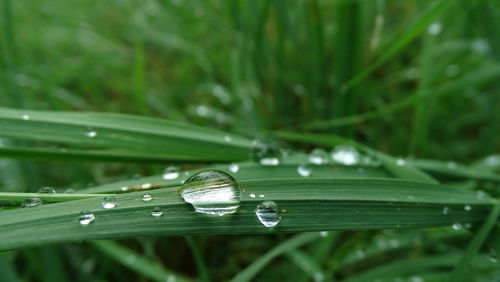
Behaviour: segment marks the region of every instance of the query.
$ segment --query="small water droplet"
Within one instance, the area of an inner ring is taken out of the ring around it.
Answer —
[[[87,210],[80,212],[78,219],[80,225],[82,226],[86,226],[92,223],[95,219],[95,214],[90,211]]]
[[[447,168],[453,170],[458,168],[458,164],[455,162],[449,161],[451,162],[447,162]]]
[[[329,234],[329,232],[327,231],[321,231],[320,234],[320,236],[324,238],[328,236]]]
[[[24,200],[21,206],[23,208],[28,208],[35,207],[41,205],[42,205],[42,200],[38,198],[29,198],[25,200]]]
[[[313,149],[309,154],[309,162],[313,164],[319,165],[326,164],[328,161],[328,156],[327,152],[323,149],[319,148],[315,148],[317,149]]]
[[[149,189],[153,187],[153,184],[149,183],[146,183],[141,185],[141,189]]]
[[[406,164],[406,160],[402,159],[403,158],[399,158],[396,160],[396,164],[399,166],[405,166]]]
[[[309,177],[312,173],[312,169],[309,167],[305,165],[299,165],[297,168],[297,172],[298,172],[300,176],[307,177]]]
[[[163,210],[159,207],[155,207],[151,213],[152,216],[156,218],[160,217],[164,214]]]
[[[120,190],[125,192],[126,191],[130,190],[128,189],[130,188],[126,186],[122,186],[121,188],[120,186]]]
[[[54,188],[49,187],[41,187],[37,192],[37,193],[46,194],[53,194],[57,192],[53,189]]]
[[[440,23],[436,22],[429,24],[427,31],[429,34],[430,35],[434,36],[439,34],[440,33],[442,29],[442,25]]]
[[[484,191],[480,190],[478,190],[477,193],[477,198],[480,200],[485,200],[486,196],[486,193]]]
[[[409,278],[409,282],[424,282],[424,279],[418,276],[412,276]]]
[[[472,207],[469,205],[465,205],[464,208],[465,211],[471,211]]]
[[[280,222],[281,218],[277,204],[273,201],[265,201],[260,204],[257,207],[255,212],[257,217],[261,223],[262,224],[266,227],[270,228],[271,227],[275,227]]]
[[[464,226],[464,228],[469,229],[473,226],[472,225],[471,223],[465,223]]]
[[[313,272],[313,281],[316,282],[321,282],[325,280],[325,277],[323,273],[319,272],[315,272],[314,274]]]
[[[252,145],[252,158],[257,161],[262,165],[270,166],[274,166],[279,164],[281,155],[280,148],[277,143],[271,141],[265,140],[267,141],[261,140],[255,140]]]
[[[105,196],[102,200],[102,207],[105,209],[111,209],[116,207],[117,200],[116,199],[114,196]]]
[[[153,196],[152,195],[148,193],[144,193],[143,195],[142,193],[141,199],[142,201],[147,202],[151,201],[153,200]]]
[[[21,118],[23,119],[21,120],[30,120],[30,116],[26,114],[25,114],[24,115],[23,114]]]
[[[261,194],[257,197],[262,198],[266,197],[264,196],[266,195]]]
[[[239,170],[239,165],[235,163],[231,163],[230,165],[229,163],[228,170],[233,173],[237,173]]]
[[[459,231],[457,230],[462,230],[463,228],[462,224],[458,223],[454,223],[452,226],[453,230]]]
[[[448,214],[449,212],[449,208],[445,206],[444,208],[443,206],[442,213],[444,214]]]
[[[224,141],[228,143],[232,142],[232,137],[231,137],[227,135],[224,136]]]
[[[248,197],[255,198],[256,198],[256,194],[252,193],[248,195],[250,196]]]
[[[180,174],[179,169],[178,167],[174,166],[168,166],[164,171],[162,177],[165,180],[173,180],[178,178]]]
[[[90,131],[85,132],[85,135],[88,137],[93,138],[97,137],[98,133],[97,132],[93,130],[88,130]]]
[[[127,255],[125,258],[125,263],[127,264],[131,264],[135,263],[137,259],[135,255]]]
[[[240,188],[238,182],[231,176],[223,171],[213,170],[207,170],[195,174],[185,181],[179,192],[184,201],[191,204],[197,212],[212,215],[217,215],[222,216],[227,214],[231,214],[237,211],[240,205]]]
[[[359,152],[353,147],[345,145],[339,145],[334,148],[331,153],[331,159],[335,162],[341,164],[350,166],[359,163],[361,156]]]

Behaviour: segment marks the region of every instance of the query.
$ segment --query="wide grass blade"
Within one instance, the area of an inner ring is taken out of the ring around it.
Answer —
[[[132,160],[142,155],[150,156],[155,155],[166,160],[195,160],[199,162],[242,160],[248,159],[251,146],[251,140],[217,130],[153,118],[110,113],[92,113],[52,112],[17,110],[5,108],[0,108],[0,136],[23,140],[48,142],[55,145],[76,146],[78,151],[82,147],[91,148],[89,155],[95,158],[101,154],[103,160],[113,159],[113,154],[120,154],[122,158],[126,159],[128,154]],[[82,158],[82,152],[71,150],[75,149],[70,147],[68,155]],[[56,155],[53,150],[49,150],[46,154]],[[62,154],[66,148],[63,148],[58,152]],[[37,155],[43,155],[44,150]],[[22,150],[17,147],[17,152]],[[9,150],[3,150],[7,154]],[[11,151],[10,156],[15,155]]]
[[[197,213],[180,198],[176,187],[147,191],[155,198],[149,202],[142,202],[141,197],[144,192],[135,192],[115,195],[118,206],[112,209],[104,209],[101,205],[102,198],[93,198],[60,203],[49,204],[28,208],[0,211],[0,250],[8,250],[44,244],[76,240],[149,236],[206,234],[235,234],[314,231],[340,229],[349,230],[428,227],[450,225],[457,222],[477,222],[485,219],[494,202],[486,196],[477,198],[476,193],[428,183],[390,179],[349,178],[345,179],[263,179],[239,181],[243,191],[240,209],[235,215],[212,217]],[[263,227],[255,216],[255,208],[262,200],[272,200],[277,202],[282,215],[281,223],[273,229]],[[79,213],[85,210],[92,211],[97,219],[88,226],[80,226],[78,222]],[[164,215],[160,218],[152,217],[151,213],[156,206],[164,210]],[[260,195],[252,198],[250,194]]]

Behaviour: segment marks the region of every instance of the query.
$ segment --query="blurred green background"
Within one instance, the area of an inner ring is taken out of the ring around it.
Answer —
[[[500,151],[500,1],[475,1],[365,1],[278,0],[266,1],[97,1],[93,0],[51,1],[2,0],[0,8],[0,106],[38,110],[99,111],[148,115],[213,127],[253,137],[270,130],[292,130],[341,135],[394,155],[447,160],[467,163]],[[35,191],[42,186],[80,189],[89,185],[160,172],[164,166],[108,163],[70,163],[18,161],[0,159],[0,185],[4,191]],[[142,281],[122,270],[107,269],[113,265],[87,249],[66,245],[52,248],[48,247],[22,252],[12,258],[18,262],[17,273],[27,281],[33,281],[47,266],[38,259],[54,261],[53,270],[62,274],[60,278],[38,276],[41,281],[61,281],[74,276],[68,269],[82,273],[76,281],[103,280],[110,277],[123,281]],[[280,235],[264,237],[202,237],[197,240],[217,274],[213,280],[226,279],[284,237]],[[188,245],[183,238],[127,242],[153,258],[153,243],[169,268],[191,275],[196,272]],[[288,264],[280,261],[273,273],[278,277],[289,272]],[[64,256],[71,256],[76,260],[62,261]]]

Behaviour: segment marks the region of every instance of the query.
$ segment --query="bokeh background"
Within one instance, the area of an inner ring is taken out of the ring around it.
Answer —
[[[0,106],[40,110],[117,112],[153,116],[218,128],[254,138],[266,130],[300,130],[344,136],[391,154],[469,163],[500,151],[500,2],[484,0],[472,1],[449,1],[435,14],[426,13],[434,4],[430,1],[352,0],[188,1],[137,1],[53,0],[49,1],[1,0],[0,12]],[[109,163],[73,163],[0,160],[0,185],[3,191],[34,191],[43,186],[78,189],[140,175],[149,175],[161,172],[165,165],[148,165]],[[70,277],[76,281],[147,281],[137,274],[104,259],[90,247],[69,244],[23,251],[10,258],[16,262],[18,275],[26,281],[64,281]],[[281,240],[287,235],[272,236],[196,237],[208,264],[214,270],[214,281],[226,279]],[[186,239],[174,237],[155,240],[128,240],[127,245],[151,257],[160,257],[165,266],[188,275],[195,275],[194,259]],[[290,275],[290,260],[277,260],[269,281]],[[43,276],[49,268],[53,276]],[[428,16],[432,21],[421,21]]]

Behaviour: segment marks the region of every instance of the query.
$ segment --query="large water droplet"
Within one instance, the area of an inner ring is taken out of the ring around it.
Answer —
[[[335,147],[335,148],[331,153],[331,157],[333,161],[344,165],[353,165],[357,164],[360,160],[361,156],[359,152],[354,148],[350,146],[344,145],[340,145]]]
[[[53,189],[54,188],[49,187],[42,187],[36,192],[38,193],[49,194],[53,194],[57,192]]]
[[[87,210],[85,211],[80,212],[78,219],[80,225],[82,226],[86,226],[92,223],[95,219],[95,214],[90,211]]]
[[[309,162],[313,164],[321,165],[327,163],[328,161],[328,155],[326,151],[320,148],[315,148],[317,149],[313,149],[309,154]]]
[[[111,209],[116,207],[117,200],[116,199],[114,196],[105,196],[102,200],[102,207],[105,209]]]
[[[280,159],[281,155],[280,148],[277,143],[271,141],[255,140],[252,145],[253,145],[252,152],[252,158],[257,161],[262,165],[272,166],[280,164]]]
[[[239,170],[239,165],[235,163],[231,163],[228,167],[228,170],[233,173],[237,173]]]
[[[153,200],[153,196],[151,194],[147,193],[146,193],[141,196],[141,200],[145,202],[149,202],[149,201]]]
[[[264,226],[269,228],[274,227],[280,222],[281,218],[277,204],[273,201],[265,201],[260,204],[257,207],[255,212],[257,217],[259,220]]]
[[[31,198],[24,200],[21,206],[22,208],[26,208],[35,207],[41,205],[42,205],[42,200],[38,198]]]
[[[231,176],[223,171],[213,170],[208,170],[197,173],[186,180],[182,186],[179,192],[184,201],[191,204],[195,209],[195,211],[206,214],[223,216],[224,215],[233,213],[237,211],[240,205],[240,187],[236,180]]]
[[[178,178],[180,174],[179,169],[178,167],[174,166],[168,166],[164,171],[162,177],[165,180],[173,180]]]
[[[152,216],[156,218],[160,217],[164,214],[163,210],[159,207],[155,207],[151,213],[151,217]]]
[[[305,177],[309,177],[312,173],[312,169],[309,167],[305,165],[300,165],[297,167],[297,171],[299,175]]]

